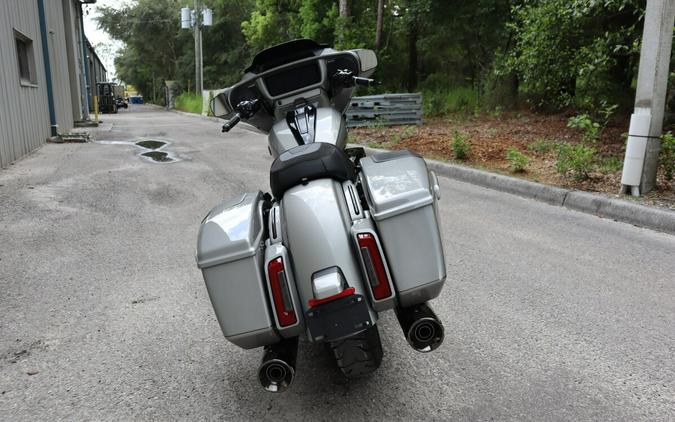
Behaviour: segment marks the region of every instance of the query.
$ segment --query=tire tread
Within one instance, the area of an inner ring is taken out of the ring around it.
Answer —
[[[333,353],[338,367],[345,376],[349,378],[354,378],[368,374],[376,370],[381,364],[383,353],[379,332],[376,325],[364,331],[353,336],[345,339],[330,343],[329,346]]]

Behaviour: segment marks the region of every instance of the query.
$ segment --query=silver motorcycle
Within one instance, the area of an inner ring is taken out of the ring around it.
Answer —
[[[328,344],[343,375],[354,378],[378,369],[383,355],[377,324],[378,314],[393,308],[409,345],[421,352],[433,351],[444,341],[444,327],[426,302],[440,295],[446,274],[437,208],[441,190],[436,175],[428,170],[422,157],[407,151],[389,152],[366,157],[362,148],[347,148],[347,132],[345,114],[356,86],[373,86],[376,82],[370,78],[378,63],[374,51],[362,49],[338,51],[310,40],[295,40],[258,52],[241,81],[216,96],[210,105],[215,115],[227,119],[222,131],[227,132],[242,120],[268,135],[269,151],[274,159],[270,172],[271,195],[260,191],[243,193],[214,207],[201,223],[196,256],[223,335],[240,348],[265,348],[257,376],[265,390],[276,392],[285,390],[293,382],[299,337]]]

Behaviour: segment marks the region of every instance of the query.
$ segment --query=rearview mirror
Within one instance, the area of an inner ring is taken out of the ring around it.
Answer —
[[[227,89],[219,93],[213,97],[210,103],[210,109],[213,116],[220,117],[228,115],[231,111],[228,106],[227,93]]]
[[[378,63],[376,54],[373,50],[365,49],[357,49],[356,52],[359,58],[361,70],[359,71],[364,72],[368,72],[374,70],[377,66]]]

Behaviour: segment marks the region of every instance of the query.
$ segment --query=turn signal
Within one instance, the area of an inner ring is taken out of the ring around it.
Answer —
[[[385,299],[391,296],[392,292],[380,250],[377,245],[374,235],[370,233],[362,233],[357,236],[359,247],[363,260],[373,296],[375,300],[380,300]]]
[[[286,327],[297,323],[297,318],[293,306],[286,276],[283,259],[279,257],[270,261],[268,265],[268,276],[273,298],[274,306],[280,327]]]

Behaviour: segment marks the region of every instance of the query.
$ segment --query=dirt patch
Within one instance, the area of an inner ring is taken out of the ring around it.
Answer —
[[[552,185],[594,192],[600,192],[617,196],[620,187],[621,171],[625,148],[625,139],[628,129],[628,118],[618,119],[616,123],[611,123],[603,130],[594,146],[598,152],[596,169],[591,172],[586,180],[578,181],[568,175],[562,176],[556,169],[557,145],[564,142],[575,144],[582,142],[583,131],[566,126],[570,115],[565,114],[545,115],[530,113],[503,113],[499,115],[466,116],[461,115],[429,120],[423,126],[410,126],[359,128],[351,130],[351,141],[377,148],[400,149],[409,149],[429,158],[459,163]],[[666,180],[664,175],[659,171],[656,189],[637,200],[646,204],[675,209],[675,182]],[[513,173],[505,154],[511,148],[516,149],[531,159],[524,172]],[[452,147],[452,138],[456,131],[471,145],[467,156],[463,161],[456,160]]]

